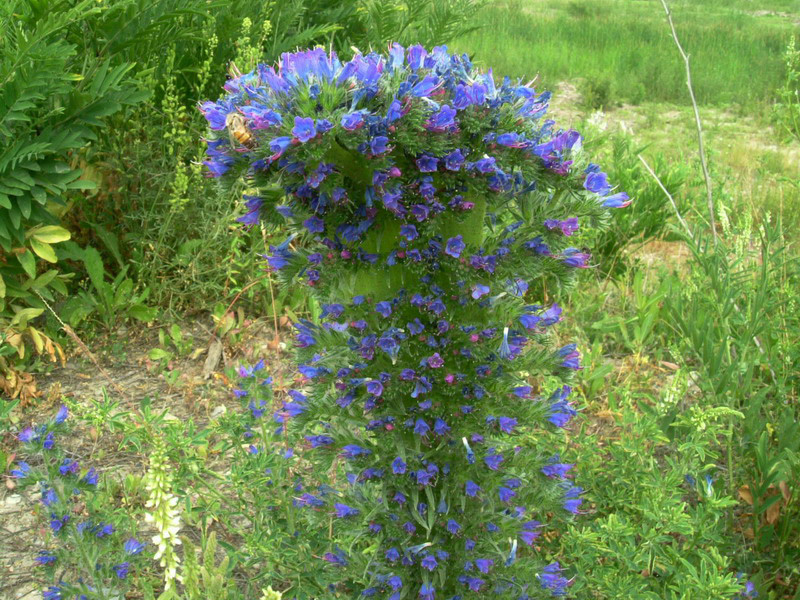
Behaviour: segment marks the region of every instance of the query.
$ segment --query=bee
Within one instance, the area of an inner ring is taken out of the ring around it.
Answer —
[[[226,126],[231,138],[247,148],[251,149],[256,146],[256,142],[251,131],[247,127],[245,118],[240,114],[233,112],[226,116]]]

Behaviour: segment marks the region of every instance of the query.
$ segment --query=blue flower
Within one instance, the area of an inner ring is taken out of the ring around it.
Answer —
[[[481,490],[480,486],[471,480],[468,480],[465,485],[465,491],[467,496],[472,497],[476,497]]]
[[[423,154],[415,161],[418,168],[420,172],[436,172],[438,167],[438,158]]]
[[[303,221],[303,225],[309,232],[314,233],[323,233],[325,230],[325,223],[320,217],[314,216]]]
[[[460,234],[456,236],[447,240],[445,250],[445,254],[458,259],[465,248],[462,235]]]
[[[269,142],[269,150],[273,153],[270,157],[271,162],[277,160],[288,149],[292,142],[292,138],[287,136],[283,136],[275,138]]]
[[[54,513],[51,513],[50,518],[50,527],[54,533],[57,533],[63,529],[66,525],[70,518],[70,514],[66,514],[61,517]]]
[[[440,110],[432,115],[425,126],[429,130],[435,132],[443,132],[452,127],[455,126],[455,121],[456,111],[447,105],[443,105]]]
[[[500,453],[496,453],[495,448],[490,448],[489,454],[484,457],[484,461],[487,466],[492,470],[498,470],[500,464],[504,461],[504,457]]]
[[[310,443],[312,448],[316,448],[332,444],[334,440],[331,436],[325,435],[314,435],[310,436],[305,436],[305,439]]]
[[[311,118],[306,118],[295,116],[294,123],[294,128],[292,129],[292,133],[300,142],[305,143],[316,136],[316,130],[314,124],[314,120]]]
[[[395,562],[400,558],[400,554],[397,549],[393,547],[388,549],[384,554],[386,558],[389,562]]]
[[[461,529],[461,525],[457,521],[453,519],[449,519],[446,526],[447,529],[451,534],[456,535]]]
[[[356,111],[342,115],[341,124],[344,129],[350,131],[355,131],[365,124],[364,111]]]
[[[430,430],[430,428],[426,422],[422,418],[418,418],[415,422],[413,431],[414,433],[423,437],[426,437]]]
[[[134,538],[129,538],[124,544],[123,548],[126,553],[130,555],[136,555],[142,552],[145,546],[144,544],[139,542]]]
[[[354,444],[350,444],[343,447],[340,455],[347,459],[352,459],[356,458],[360,456],[367,456],[372,453],[369,449],[363,448],[359,446]]]
[[[112,566],[117,576],[120,579],[125,579],[129,572],[130,566],[129,562],[125,561],[125,562]]]
[[[628,194],[624,192],[619,193],[605,197],[602,202],[602,206],[610,208],[622,208],[628,206],[630,202]]]
[[[562,570],[558,562],[554,562],[544,567],[542,573],[537,575],[543,588],[550,591],[553,596],[562,596],[566,594],[566,588],[570,582],[560,574]]]
[[[335,513],[337,518],[346,518],[356,516],[361,512],[357,509],[349,506],[342,503],[335,503],[334,507]]]
[[[394,474],[402,474],[406,473],[406,469],[407,467],[406,463],[401,459],[403,458],[397,456],[392,463],[392,470]]]
[[[436,558],[432,555],[428,554],[423,557],[420,563],[422,567],[432,572],[438,565]]]
[[[384,153],[390,150],[388,146],[389,139],[385,136],[375,136],[370,142],[370,150],[371,154],[375,155],[379,155]]]
[[[18,461],[16,469],[11,470],[10,475],[15,478],[22,479],[28,476],[30,472],[30,468],[29,464],[24,461]]]
[[[419,595],[420,600],[435,600],[435,589],[433,585],[423,583],[420,588]]]
[[[42,596],[43,600],[62,600],[63,597],[62,592],[62,588],[59,586],[51,586],[42,592]]]
[[[460,170],[464,162],[465,158],[463,154],[460,149],[456,149],[445,157],[445,168],[451,171],[456,171]]]
[[[606,173],[600,172],[593,172],[588,174],[584,182],[584,188],[591,192],[597,193],[602,196],[606,196],[611,189],[611,187],[608,182]]]
[[[42,565],[47,565],[55,563],[57,559],[56,555],[48,551],[39,551],[38,556],[34,559],[37,564]]]
[[[64,422],[68,417],[68,409],[65,405],[61,405],[54,419],[55,424],[60,424]]]

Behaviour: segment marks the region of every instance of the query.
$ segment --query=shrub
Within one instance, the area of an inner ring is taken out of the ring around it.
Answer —
[[[435,598],[494,592],[501,597],[525,598],[564,594],[568,582],[558,561],[549,564],[530,550],[544,530],[557,535],[561,521],[579,512],[581,489],[557,454],[558,432],[574,414],[565,382],[580,365],[574,344],[554,348],[546,331],[562,317],[558,305],[548,305],[549,292],[570,287],[578,268],[587,267],[590,256],[571,245],[576,233],[604,225],[609,207],[625,206],[625,193],[612,194],[605,174],[585,159],[578,132],[557,130],[545,116],[549,94],[474,71],[468,59],[414,45],[406,51],[395,43],[386,56],[358,54],[346,64],[320,49],[283,55],[277,71],[265,65],[227,82],[228,96],[201,106],[212,130],[206,164],[212,174],[246,189],[246,225],[268,222],[289,229],[289,238],[271,247],[266,260],[288,282],[305,285],[322,303],[321,320],[296,322],[299,380],[278,402],[276,436],[287,436],[294,444],[295,475],[302,480],[304,464],[331,475],[324,494],[313,484],[297,488],[307,531],[333,527],[331,545],[314,553],[339,571],[331,588],[346,595]],[[271,402],[253,390],[253,407],[263,411]]]
[[[56,245],[70,238],[70,232],[60,226],[58,216],[72,191],[91,187],[91,182],[84,178],[79,153],[89,142],[97,139],[97,131],[109,115],[145,97],[127,77],[131,64],[111,61],[103,57],[82,55],[69,36],[78,25],[103,13],[104,7],[88,0],[65,6],[60,1],[14,2],[4,3],[0,13],[0,139],[4,148],[0,158],[0,341],[4,345],[0,366],[9,394],[20,393],[7,377],[13,377],[13,364],[32,353],[26,347],[55,359],[62,354],[57,344],[31,322],[45,311],[45,301],[53,302],[57,294],[66,295],[69,277],[61,271]]]

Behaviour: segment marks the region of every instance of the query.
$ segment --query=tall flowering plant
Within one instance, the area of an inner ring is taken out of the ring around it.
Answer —
[[[247,213],[239,220],[248,226],[265,220],[288,231],[286,241],[270,248],[266,261],[287,280],[305,284],[321,303],[321,319],[295,323],[298,379],[274,413],[276,435],[297,436],[297,475],[308,460],[332,475],[323,487],[296,488],[295,504],[305,510],[312,527],[330,522],[334,541],[321,558],[338,572],[334,591],[346,597],[452,599],[493,596],[520,599],[565,595],[569,581],[558,562],[544,561],[536,551],[536,538],[581,510],[581,488],[572,483],[572,467],[554,454],[558,432],[573,416],[568,379],[581,366],[575,345],[554,346],[548,331],[563,318],[561,308],[548,300],[554,290],[568,287],[578,269],[589,267],[590,257],[575,241],[585,230],[602,226],[610,209],[627,205],[627,195],[615,192],[598,166],[587,162],[578,132],[560,130],[545,117],[550,94],[475,70],[467,57],[393,44],[386,55],[357,53],[348,63],[319,49],[284,55],[276,67],[259,65],[255,71],[229,79],[223,99],[200,105],[213,133],[207,141],[208,173],[232,183],[244,181]],[[263,412],[266,402],[254,396],[250,407]]]

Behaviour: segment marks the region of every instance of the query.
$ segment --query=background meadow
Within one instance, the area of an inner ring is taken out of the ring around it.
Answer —
[[[444,43],[500,76],[537,80],[537,88],[553,90],[552,113],[561,126],[577,128],[612,180],[634,200],[590,246],[596,268],[586,272],[576,294],[559,300],[570,316],[558,335],[579,341],[584,367],[579,376],[580,416],[572,423],[561,454],[580,465],[575,481],[587,490],[587,510],[564,533],[541,540],[543,557],[570,556],[574,598],[703,600],[720,597],[732,573],[753,581],[760,598],[800,600],[800,430],[797,407],[800,366],[798,233],[800,225],[800,43],[800,8],[795,0],[690,0],[670,2],[679,38],[688,52],[705,137],[719,240],[713,241],[685,72],[658,0],[450,1],[252,2],[248,0],[18,1],[0,7],[0,248],[0,364],[2,381],[0,464],[10,469],[20,457],[18,433],[66,404],[72,413],[64,454],[106,473],[90,507],[146,540],[156,531],[143,521],[154,478],[163,472],[179,502],[184,580],[178,598],[259,598],[268,584],[288,597],[310,597],[309,573],[299,567],[305,542],[292,539],[292,509],[274,511],[292,490],[266,483],[265,468],[288,481],[284,463],[270,456],[254,467],[234,439],[250,424],[232,389],[238,385],[235,367],[265,358],[279,393],[295,376],[287,370],[292,321],[320,313],[299,287],[280,287],[263,269],[261,254],[282,235],[264,228],[241,229],[242,204],[202,174],[204,122],[195,104],[218,95],[230,60],[242,71],[300,46],[383,47],[387,41]],[[36,566],[31,551],[53,546],[29,508],[39,502],[7,479],[0,509],[0,599],[35,598],[58,574]],[[129,579],[132,599],[162,594],[162,567],[150,559]],[[641,154],[671,194],[689,231],[641,161]]]

